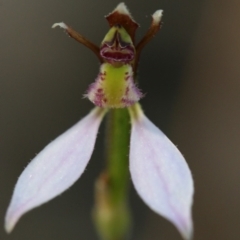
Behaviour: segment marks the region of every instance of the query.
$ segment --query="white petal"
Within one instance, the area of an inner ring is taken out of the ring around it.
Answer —
[[[177,148],[143,113],[138,104],[130,109],[132,125],[130,148],[130,169],[133,182],[138,193],[144,201],[152,210],[166,218],[176,226],[182,235],[184,239],[191,239],[193,230],[191,212],[192,201],[194,189],[193,188],[193,182],[190,170],[184,158]]]
[[[115,9],[114,8],[113,12],[119,12],[121,14],[129,15],[131,18],[131,15],[128,9],[127,10],[127,5],[126,7],[125,3],[121,2],[123,3],[119,3]]]
[[[54,28],[58,26],[61,28],[66,29],[68,28],[66,24],[64,22],[60,22],[58,23],[54,23],[52,26],[52,28]]]
[[[155,11],[156,12],[152,15],[153,21],[153,23],[157,25],[160,23],[163,13],[163,10],[159,10]]]
[[[11,231],[20,217],[28,211],[50,200],[63,192],[71,186],[82,174],[91,156],[94,147],[95,141],[100,123],[106,111],[99,108],[95,108],[84,118],[44,148],[29,164],[21,174],[15,187],[12,199],[5,218],[5,228],[7,232]]]

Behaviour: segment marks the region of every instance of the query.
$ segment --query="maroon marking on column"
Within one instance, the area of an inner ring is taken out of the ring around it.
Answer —
[[[104,94],[102,92],[99,92],[95,93],[94,104],[100,107],[104,106],[103,105],[102,102],[103,104]],[[98,90],[99,90],[98,88],[97,92]]]
[[[122,98],[121,101],[123,103],[127,106],[130,106],[135,103],[135,101],[128,99]]]
[[[118,46],[110,47],[105,44],[103,44],[103,45],[100,49],[100,55],[106,60],[111,63],[114,62],[120,62],[127,63],[133,60],[135,56],[135,50],[133,46],[128,46],[124,48],[118,48]]]
[[[128,95],[129,91],[129,87],[127,87],[125,93],[125,95]]]
[[[99,76],[106,76],[106,71],[102,72],[101,73],[100,71]]]

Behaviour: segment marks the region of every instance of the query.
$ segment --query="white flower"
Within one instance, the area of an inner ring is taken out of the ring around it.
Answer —
[[[29,164],[21,174],[15,187],[11,202],[7,210],[5,221],[5,228],[7,232],[11,232],[20,217],[30,210],[47,202],[65,191],[77,181],[84,171],[91,157],[100,124],[107,110],[114,107],[128,107],[132,126],[131,130],[130,151],[129,157],[131,177],[136,190],[144,202],[154,211],[172,222],[180,232],[184,239],[191,239],[193,228],[191,213],[192,202],[194,190],[192,176],[185,159],[176,147],[144,114],[138,102],[143,95],[136,86],[134,82],[134,74],[141,49],[156,32],[159,28],[162,11],[158,10],[153,14],[152,25],[142,41],[135,47],[134,42],[134,34],[138,25],[132,18],[125,5],[121,3],[107,18],[110,24],[111,28],[102,43],[98,53],[98,48],[63,23],[53,24],[63,28],[74,38],[92,49],[97,55],[102,63],[99,75],[94,84],[90,85],[86,96],[97,106],[86,116],[75,125],[57,138],[44,148]]]
[[[193,182],[190,171],[185,160],[177,148],[143,113],[138,104],[129,108],[131,117],[132,126],[130,148],[130,171],[134,185],[138,193],[143,200],[152,210],[168,219],[177,227],[185,239],[189,239],[192,234],[192,225],[191,212],[193,189]],[[29,164],[20,176],[16,185],[12,199],[6,215],[5,226],[7,233],[11,231],[20,217],[28,211],[50,200],[68,189],[82,174],[92,154],[99,126],[106,110],[96,107],[84,118],[44,148]]]

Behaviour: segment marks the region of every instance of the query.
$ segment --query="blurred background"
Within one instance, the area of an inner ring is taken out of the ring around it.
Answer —
[[[139,86],[147,96],[140,101],[147,115],[179,148],[186,158],[193,174],[196,191],[194,199],[193,214],[195,226],[195,240],[240,240],[240,170],[240,35],[239,27],[240,17],[240,1],[194,0],[161,0],[135,1],[125,0],[136,21],[142,25],[137,34],[137,40],[143,36],[151,21],[151,14],[158,9],[164,9],[163,28],[143,51],[139,67]],[[95,1],[91,0],[66,1],[46,0],[39,1],[21,0],[1,0],[0,5],[0,189],[0,222],[3,227],[4,217],[16,180],[26,165],[44,146],[87,114],[93,106],[88,100],[82,98],[83,94],[98,74],[99,64],[93,53],[64,34],[61,29],[50,29],[53,23],[63,21],[99,45],[109,27],[103,16],[113,10],[119,2],[114,0]],[[7,235],[0,226],[0,240],[56,240],[74,239],[93,240],[98,239],[91,220],[91,212],[93,204],[93,186],[96,178],[104,167],[104,123],[100,130],[96,147],[89,165],[80,180],[71,188],[59,197],[25,215],[17,225],[12,234]],[[135,190],[131,188],[130,202],[135,220],[131,236],[131,240],[178,240],[182,239],[176,230],[169,222],[153,213],[136,194]]]

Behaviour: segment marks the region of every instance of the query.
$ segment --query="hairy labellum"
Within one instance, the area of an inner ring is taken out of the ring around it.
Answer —
[[[115,67],[108,63],[103,63],[100,69],[100,72],[95,82],[91,84],[86,95],[89,99],[91,101],[97,106],[101,107],[114,108],[120,108],[127,107],[139,101],[143,95],[139,89],[135,86],[133,79],[133,73],[131,65],[125,64],[119,67]]]

